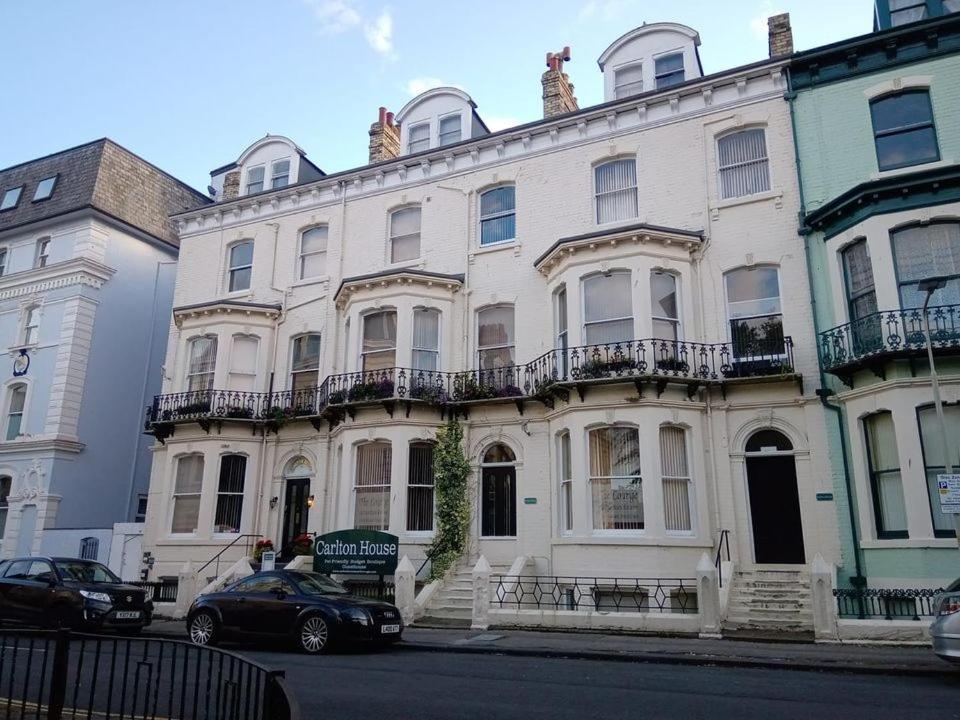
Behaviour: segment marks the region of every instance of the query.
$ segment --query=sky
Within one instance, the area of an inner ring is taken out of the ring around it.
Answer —
[[[194,187],[205,189],[211,169],[235,160],[248,145],[268,133],[290,136],[324,171],[335,172],[366,164],[369,126],[381,105],[396,112],[417,93],[438,85],[455,85],[468,91],[491,130],[538,119],[542,113],[540,79],[547,53],[570,45],[572,60],[566,66],[582,108],[602,101],[602,79],[595,59],[619,36],[645,22],[677,21],[700,32],[702,63],[707,74],[767,57],[766,16],[790,11],[796,48],[802,50],[872,31],[872,0],[488,0],[484,2],[421,0],[0,0],[0,66],[5,76],[0,91],[0,168],[107,136]]]

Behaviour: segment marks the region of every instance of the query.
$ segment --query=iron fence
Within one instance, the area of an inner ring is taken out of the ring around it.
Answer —
[[[936,610],[935,598],[944,589],[914,589],[852,588],[854,589],[835,589],[833,593],[836,599],[839,617],[860,619],[881,618],[889,620],[898,619],[907,619],[918,621],[922,618],[934,617]]]
[[[296,704],[283,681],[283,671],[274,671],[229,652],[173,640],[87,635],[66,631],[0,631],[0,720],[35,718],[50,720],[108,718],[139,720],[294,720],[300,716]]]
[[[157,602],[176,602],[179,584],[177,578],[170,578],[157,581],[132,581],[127,584],[142,588],[146,591],[147,599]]]
[[[244,420],[279,423],[299,417],[322,416],[327,409],[357,403],[398,400],[416,400],[438,405],[500,399],[542,397],[553,384],[624,378],[712,382],[744,378],[794,374],[793,339],[779,336],[765,339],[710,344],[653,339],[589,345],[553,350],[526,364],[453,372],[396,367],[337,374],[326,377],[317,387],[267,393],[208,390],[158,395],[147,409],[145,427],[149,431],[154,424],[183,421]]]
[[[828,372],[887,355],[923,351],[926,346],[923,308],[915,309],[880,311],[820,333],[820,353],[822,366]],[[935,351],[951,348],[960,348],[960,304],[929,307],[926,313],[930,324],[931,344]]]
[[[374,580],[362,580],[353,579],[340,582],[352,595],[391,603],[395,603],[395,586],[393,582]]]
[[[517,576],[495,575],[491,577],[491,605],[500,608],[619,612],[698,614],[696,579],[629,578],[578,577],[574,576]]]

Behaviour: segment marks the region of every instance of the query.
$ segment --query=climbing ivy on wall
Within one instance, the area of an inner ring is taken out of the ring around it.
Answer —
[[[467,546],[470,517],[470,507],[467,488],[470,465],[463,451],[463,430],[457,419],[452,419],[443,427],[438,429],[433,463],[436,503],[436,526],[434,539],[428,552],[431,559],[431,580],[439,579],[462,555]]]

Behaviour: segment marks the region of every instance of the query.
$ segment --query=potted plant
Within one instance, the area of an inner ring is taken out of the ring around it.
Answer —
[[[274,551],[274,548],[272,540],[264,538],[265,539],[258,540],[253,549],[253,560],[257,563],[261,562],[262,556],[264,552],[270,552]]]
[[[294,538],[290,544],[290,550],[292,555],[297,556],[304,556],[311,555],[313,546],[313,538],[309,533],[304,533]]]

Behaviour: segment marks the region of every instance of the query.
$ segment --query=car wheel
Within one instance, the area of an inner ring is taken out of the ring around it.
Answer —
[[[212,613],[205,611],[198,611],[189,622],[188,631],[191,640],[195,645],[202,646],[209,646],[215,644],[217,636],[217,622]]]
[[[298,633],[298,644],[301,650],[310,654],[319,654],[324,652],[328,649],[330,642],[330,636],[329,627],[325,620],[319,615],[314,615],[305,619],[300,625]]]

